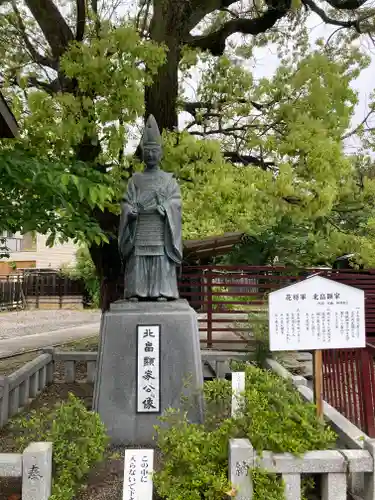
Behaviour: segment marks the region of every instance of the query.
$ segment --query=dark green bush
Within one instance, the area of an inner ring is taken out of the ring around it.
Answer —
[[[228,497],[233,491],[228,481],[228,446],[230,438],[248,438],[259,453],[264,450],[301,454],[309,450],[330,448],[335,445],[336,437],[334,432],[316,419],[315,406],[304,402],[297,391],[286,381],[271,373],[248,364],[245,369],[246,373],[246,389],[242,403],[243,414],[237,418],[230,418],[231,385],[229,381],[218,380],[206,383],[204,393],[206,408],[206,420],[204,425],[190,424],[185,413],[171,410],[161,419],[164,425],[157,427],[157,443],[163,453],[163,467],[155,476],[155,484],[159,495],[168,500],[222,500]],[[254,483],[254,500],[283,499],[282,486],[277,477],[255,468],[252,472]]]
[[[47,408],[32,412],[15,420],[13,426],[20,434],[19,440],[20,452],[30,443],[37,441],[47,441],[53,443],[53,485],[50,500],[72,500],[80,487],[84,482],[87,474],[92,466],[103,459],[108,440],[104,426],[100,420],[99,415],[86,409],[83,403],[72,394],[69,394],[68,401],[57,404],[53,411]]]
[[[74,266],[62,267],[61,273],[73,280],[82,280],[93,307],[99,307],[100,295],[100,281],[97,275],[95,267],[87,247],[80,247],[76,253],[76,262]]]

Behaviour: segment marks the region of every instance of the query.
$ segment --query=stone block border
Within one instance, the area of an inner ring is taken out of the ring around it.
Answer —
[[[349,450],[364,450],[368,448],[372,449],[374,441],[369,438],[366,434],[353,424],[334,408],[325,401],[323,403],[323,411],[325,420],[329,423],[338,436],[339,440],[339,445]],[[313,402],[314,398],[313,391],[307,386],[308,382],[304,377],[293,375],[274,359],[266,359],[266,367],[283,378],[289,379],[303,398],[308,402]],[[362,498],[375,500],[375,496],[366,496],[368,488],[366,477],[363,472],[358,472],[353,470],[349,473],[348,482],[348,489],[353,496],[357,496]]]
[[[40,355],[7,377],[0,377],[0,427],[4,426],[10,418],[19,412],[49,384],[54,381],[55,362],[64,363],[64,379],[55,382],[77,382],[76,373],[76,363],[86,363],[86,377],[82,382],[93,383],[95,379],[97,352],[74,352],[60,351],[53,348],[48,348]],[[338,435],[340,447],[347,448],[340,451],[334,450],[335,458],[330,450],[319,452],[325,454],[324,459],[329,459],[328,452],[337,461],[337,453],[350,464],[350,469],[345,469],[345,485],[352,494],[361,496],[367,500],[375,500],[375,482],[374,475],[368,470],[373,460],[375,446],[372,440],[330,405],[324,403],[324,415]],[[202,350],[202,361],[211,367],[217,378],[223,378],[229,372],[228,365],[229,360],[248,360],[248,354],[244,352]],[[313,401],[313,392],[307,385],[307,380],[300,376],[294,376],[275,360],[269,358],[266,362],[266,367],[284,378],[290,379],[292,383],[306,401]],[[6,453],[0,456],[0,473],[7,468],[15,470],[20,477],[22,455],[16,455],[11,458]],[[335,471],[331,470],[332,476],[320,464],[318,473],[328,475],[323,481],[326,491],[330,492],[336,482],[343,485],[343,478],[333,475],[338,474],[344,474],[343,470]],[[297,466],[293,461],[293,466],[302,471],[295,474],[285,472],[282,465],[278,472],[283,475],[289,491],[296,491],[299,479],[294,476],[303,473],[301,464]],[[236,449],[242,449],[241,454],[248,454],[251,444],[235,443],[231,449],[231,454],[236,453]],[[263,465],[270,464],[275,459],[278,464],[282,464],[286,461],[279,457],[270,458],[270,452],[265,451],[263,456],[266,461]],[[249,500],[252,498],[239,493],[238,500]],[[326,494],[322,500],[330,500],[334,496]],[[305,456],[304,468],[312,456]],[[298,500],[299,497],[287,496],[287,500]],[[39,500],[39,497],[26,497],[26,500]],[[230,470],[231,480],[236,478]],[[341,500],[337,494],[335,500]]]
[[[364,475],[364,494],[362,498],[366,500],[375,500],[375,475],[374,462],[375,440],[366,440],[364,445],[366,449],[362,450],[326,450],[306,452],[302,457],[296,457],[288,453],[276,454],[265,450],[258,456],[248,439],[232,439],[229,444],[229,479],[237,492],[236,500],[253,500],[253,488],[249,468],[258,467],[281,475],[284,482],[286,500],[301,500],[301,474],[322,474],[321,491],[321,500],[347,500],[347,491],[351,489],[350,475],[354,473]]]
[[[0,477],[17,477],[22,478],[22,500],[48,500],[51,494],[52,480],[52,443],[43,442],[31,443],[22,454],[8,453],[0,453]]]
[[[46,348],[43,353],[8,376],[0,376],[0,428],[4,427],[9,419],[24,409],[34,399],[41,393],[46,386],[54,382],[55,362],[61,362],[64,366],[64,378],[55,382],[59,383],[71,383],[78,382],[76,375],[76,363],[84,363],[86,367],[86,378],[80,382],[93,384],[95,380],[97,352],[70,351],[63,351],[52,348]],[[218,378],[224,378],[228,370],[228,359],[247,361],[248,357],[247,352],[217,351],[202,350],[202,362],[209,365]]]

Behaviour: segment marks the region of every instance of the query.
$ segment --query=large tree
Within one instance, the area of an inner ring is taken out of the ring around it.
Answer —
[[[261,242],[265,233],[276,233],[286,225],[294,225],[314,254],[331,255],[333,246],[344,250],[356,246],[371,252],[371,243],[366,237],[371,229],[374,188],[371,179],[359,175],[357,160],[344,156],[343,141],[350,132],[350,120],[358,99],[350,84],[368,61],[352,41],[364,34],[372,35],[374,12],[363,1],[353,0],[316,3],[311,0],[240,2],[229,0],[158,0],[141,2],[134,18],[114,19],[111,15],[117,6],[108,0],[99,5],[96,1],[24,0],[23,4],[14,0],[1,0],[4,15],[0,18],[0,65],[5,94],[11,97],[24,135],[17,145],[19,155],[25,155],[34,162],[31,171],[21,160],[3,176],[22,202],[18,204],[19,217],[14,210],[14,197],[8,199],[7,214],[13,228],[29,221],[37,230],[88,241],[92,257],[103,284],[103,308],[116,296],[116,281],[121,269],[115,237],[118,218],[116,207],[127,176],[138,167],[137,160],[126,158],[124,143],[131,138],[130,126],[143,113],[153,113],[162,129],[167,131],[165,167],[176,172],[182,182],[185,205],[184,233],[195,237],[236,228],[252,234]],[[250,59],[257,47],[270,43],[278,48],[281,64],[273,77],[256,81],[250,70],[235,62]],[[311,12],[338,30],[327,44],[310,49],[306,21]],[[181,83],[197,65],[204,69],[194,100],[185,98]],[[179,111],[186,111],[191,117],[182,136],[176,133]],[[49,167],[52,187],[46,198],[45,175]],[[348,206],[360,228],[347,219]],[[234,44],[231,35],[248,35]],[[25,212],[32,207],[36,209],[29,218]],[[363,133],[366,122],[354,132]],[[219,144],[206,139],[220,139]],[[370,134],[367,145],[372,147]]]

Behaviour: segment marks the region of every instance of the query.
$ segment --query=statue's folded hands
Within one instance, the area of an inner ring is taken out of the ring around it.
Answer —
[[[165,208],[161,205],[158,205],[157,208],[158,213],[163,217],[167,216],[166,215],[166,211]]]
[[[132,209],[134,210],[129,211],[128,216],[130,218],[137,218],[138,216],[138,211],[136,209]]]

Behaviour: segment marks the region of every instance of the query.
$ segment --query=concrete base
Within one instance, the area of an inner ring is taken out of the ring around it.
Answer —
[[[168,407],[177,408],[181,407],[181,395],[187,395],[192,403],[188,418],[193,422],[201,422],[203,417],[203,398],[200,390],[203,384],[203,377],[197,316],[185,299],[171,302],[137,302],[119,301],[111,305],[110,311],[103,315],[101,327],[96,380],[94,394],[94,410],[98,412],[106,427],[113,444],[152,446],[154,433],[153,426],[160,424],[158,418]],[[137,325],[160,325],[160,387],[161,399],[160,414],[150,413],[137,413],[136,399],[137,385]],[[187,378],[191,383],[185,388]]]

